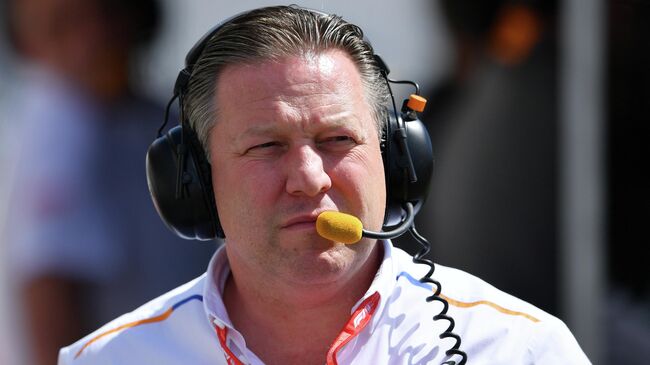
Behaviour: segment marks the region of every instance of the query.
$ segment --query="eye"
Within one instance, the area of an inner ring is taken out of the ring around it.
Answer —
[[[343,135],[344,136],[337,136],[329,138],[325,141],[334,142],[354,142],[354,140],[352,137]]]
[[[319,148],[324,149],[338,151],[344,151],[349,149],[357,145],[356,141],[353,137],[346,135],[341,135],[335,136],[325,138],[318,142],[317,144]]]
[[[264,143],[258,144],[251,147],[246,150],[245,154],[264,155],[270,155],[281,150],[283,146],[280,142],[274,141],[270,141]]]
[[[251,147],[251,149],[261,149],[268,148],[279,145],[279,144],[280,143],[272,141],[274,142],[268,142],[264,143]]]

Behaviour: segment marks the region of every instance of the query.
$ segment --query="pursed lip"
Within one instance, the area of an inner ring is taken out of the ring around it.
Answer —
[[[308,225],[315,224],[318,215],[314,215],[310,214],[308,215],[303,215],[296,217],[290,219],[281,226],[282,229],[297,227],[303,225]]]
[[[289,219],[284,223],[281,226],[282,229],[296,227],[303,225],[315,225],[317,218],[323,211],[327,211],[327,209],[323,209],[318,211],[306,214],[299,215]]]

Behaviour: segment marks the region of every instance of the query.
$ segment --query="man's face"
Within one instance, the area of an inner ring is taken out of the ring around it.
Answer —
[[[217,121],[209,137],[215,197],[221,222],[227,237],[226,249],[232,267],[251,273],[265,274],[292,284],[332,283],[352,276],[367,261],[375,242],[367,240],[348,246],[321,238],[315,231],[315,218],[324,210],[340,211],[358,216],[367,228],[377,230],[381,228],[385,205],[385,184],[377,130],[355,65],[342,51],[332,50],[323,53],[292,57],[253,65],[230,65],[223,70],[216,87]]]

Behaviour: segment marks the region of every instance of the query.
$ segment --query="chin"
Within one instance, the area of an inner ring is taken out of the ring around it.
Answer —
[[[319,285],[321,286],[331,284],[339,286],[347,280],[354,278],[369,257],[371,250],[370,246],[361,242],[354,245],[345,245],[341,243],[334,243],[328,240],[329,244],[329,248],[325,249],[315,249],[303,252],[299,257],[295,257],[296,260],[290,268],[292,279],[310,285]]]
[[[289,262],[289,266],[286,268],[289,272],[292,280],[311,285],[333,283],[343,279],[354,270],[356,260],[358,260],[357,253],[342,244],[336,244],[329,241],[328,247],[314,247],[307,250],[303,250]]]

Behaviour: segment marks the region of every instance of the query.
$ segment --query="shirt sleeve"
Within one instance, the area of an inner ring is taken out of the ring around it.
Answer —
[[[66,365],[70,364],[69,357],[69,348],[65,347],[67,348],[64,348],[60,349],[58,356],[58,360],[57,365]]]
[[[81,356],[76,359],[76,353],[78,350],[78,345],[77,344],[67,347],[62,348],[59,352],[57,365],[106,365],[115,364],[115,361],[100,355],[94,354],[91,356]]]
[[[573,335],[565,324],[560,320],[555,317],[537,324],[539,325],[538,333],[532,337],[529,343],[530,364],[541,365],[570,364],[574,365],[591,364],[591,361],[587,357]]]

